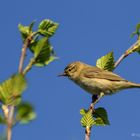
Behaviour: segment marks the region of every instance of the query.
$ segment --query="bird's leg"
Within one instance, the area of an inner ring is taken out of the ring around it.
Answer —
[[[97,97],[97,98],[94,102],[93,101],[94,105],[98,102],[99,102],[99,101],[104,95],[104,93],[102,91]]]
[[[98,95],[93,95],[92,98],[92,102],[89,109],[90,110],[94,111],[94,106],[104,95],[104,93],[102,92]]]
[[[96,102],[98,100],[99,96],[100,95],[92,95],[92,103]]]

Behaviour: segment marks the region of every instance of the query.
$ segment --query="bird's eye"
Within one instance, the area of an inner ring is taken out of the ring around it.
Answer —
[[[74,65],[73,67],[69,68],[69,70],[67,71],[71,72],[75,72],[76,68]]]
[[[69,65],[65,68],[65,71],[71,73],[75,72],[76,68],[75,65],[71,64]]]

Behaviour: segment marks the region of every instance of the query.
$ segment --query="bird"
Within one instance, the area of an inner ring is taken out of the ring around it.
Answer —
[[[95,66],[92,66],[82,62],[78,61],[71,63],[67,65],[62,74],[59,74],[59,76],[63,76],[67,77],[87,92],[93,95],[97,95],[97,96],[102,94],[103,95],[111,95],[125,89],[134,88],[140,88],[140,84],[139,84],[126,80],[118,75],[110,71],[106,70],[104,70]]]

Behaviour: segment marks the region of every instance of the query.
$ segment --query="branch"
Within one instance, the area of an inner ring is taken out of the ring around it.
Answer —
[[[90,140],[90,138],[91,128],[90,127],[86,127],[85,132],[85,140]]]
[[[124,59],[129,55],[134,52],[137,51],[140,46],[140,39],[136,42],[122,54],[116,62],[114,66],[114,70],[123,60]]]
[[[13,118],[14,114],[14,106],[9,106],[9,109],[7,121],[7,140],[11,140],[12,134]]]
[[[8,108],[7,125],[7,140],[11,140],[12,134],[13,119],[14,115],[14,107],[15,109],[14,105],[9,105]],[[29,46],[33,36],[28,36],[30,37],[27,37],[23,45],[22,50],[22,51],[19,64],[18,72],[22,74],[23,72],[23,66],[26,55],[26,51]]]
[[[134,44],[123,53],[115,63],[114,65],[114,69],[128,56],[134,52],[136,52],[140,50],[140,39],[138,39]],[[92,104],[90,105],[90,109],[92,105],[94,110],[94,105],[103,97],[101,92],[101,94],[100,94],[98,99],[94,101],[92,99]]]
[[[19,68],[18,69],[19,73],[22,73],[23,65],[26,54],[26,51],[29,46],[32,39],[32,37],[28,37],[25,41],[24,45],[23,43],[21,58],[20,56]]]
[[[140,50],[140,39],[138,39],[134,44],[123,53],[115,63],[114,65],[114,69],[128,56],[134,52],[136,52]],[[92,96],[92,104],[91,102],[89,109],[87,110],[93,113],[94,113],[94,107],[97,102],[98,104],[98,102],[104,95],[104,93],[100,93],[100,95],[99,96],[95,95]],[[86,126],[85,131],[85,140],[90,140],[90,132],[91,128],[87,128]]]
[[[99,96],[93,95],[92,97],[92,101],[88,110],[89,113],[90,111],[93,115],[94,110],[94,106],[104,95],[104,94],[102,91],[101,94]],[[86,127],[85,130],[85,140],[90,140],[91,127]]]
[[[34,58],[30,60],[30,61],[23,71],[23,75],[24,75],[31,69],[35,62],[35,59]]]

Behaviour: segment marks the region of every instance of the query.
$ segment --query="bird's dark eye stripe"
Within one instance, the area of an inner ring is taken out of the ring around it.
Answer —
[[[68,66],[64,69],[65,71],[69,69],[69,66]]]
[[[68,68],[70,69],[69,70],[73,69],[75,67],[73,66]]]
[[[66,67],[65,70],[71,71],[75,66],[76,65],[70,65]]]

